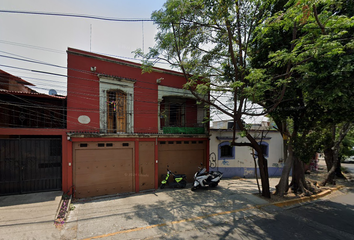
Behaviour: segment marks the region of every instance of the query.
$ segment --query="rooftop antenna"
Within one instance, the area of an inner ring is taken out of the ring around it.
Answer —
[[[142,21],[142,50],[144,54],[144,21]]]
[[[91,45],[92,31],[92,24],[90,24],[90,53],[91,51]]]

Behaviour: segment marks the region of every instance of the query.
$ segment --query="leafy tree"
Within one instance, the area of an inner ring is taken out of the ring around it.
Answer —
[[[340,160],[345,160],[345,158],[352,156],[354,156],[354,126],[351,126],[351,128],[348,133],[346,137],[343,140],[342,145],[340,151]]]
[[[190,90],[196,98],[230,117],[248,139],[249,143],[235,143],[236,127],[234,131],[232,144],[236,146],[251,146],[258,154],[258,162],[262,186],[262,196],[270,197],[267,162],[257,141],[250,133],[246,125],[242,120],[246,115],[253,116],[259,116],[275,109],[277,105],[282,99],[285,89],[272,96],[272,105],[260,111],[253,105],[248,103],[256,97],[281,86],[285,83],[284,78],[277,78],[269,80],[262,72],[250,67],[250,46],[257,27],[271,14],[270,10],[273,1],[255,0],[244,1],[224,0],[167,0],[163,9],[153,12],[152,18],[158,26],[158,32],[155,37],[156,43],[155,47],[151,48],[147,54],[143,54],[141,50],[137,50],[136,54],[144,57],[144,71],[149,71],[155,62],[161,60],[168,62],[171,66],[181,70],[186,80],[185,88]],[[229,96],[232,105],[227,105],[220,97]]]
[[[352,1],[289,1],[282,11],[275,13],[260,29],[260,34],[256,40],[255,48],[258,49],[259,55],[254,57],[253,66],[259,68],[258,72],[262,71],[263,75],[278,76],[283,72],[287,79],[285,96],[276,111],[271,113],[272,118],[276,121],[280,131],[283,135],[288,137],[289,156],[277,189],[280,195],[285,194],[289,187],[288,178],[291,167],[293,167],[293,176],[292,183],[295,191],[299,188],[304,192],[310,194],[311,188],[305,180],[300,159],[305,162],[310,159],[310,155],[321,143],[314,138],[324,128],[339,123],[346,122],[354,116],[351,110],[354,101],[353,97],[352,80],[354,75],[353,64],[354,60],[353,55],[354,42],[352,37],[354,20],[352,16]],[[273,92],[268,92],[264,95],[259,95],[256,101],[266,108],[273,100],[268,97],[280,91],[279,87]],[[335,141],[331,148],[337,149],[340,142]],[[345,134],[346,128],[341,133]]]

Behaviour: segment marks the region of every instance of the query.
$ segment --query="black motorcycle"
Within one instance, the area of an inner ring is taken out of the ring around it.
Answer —
[[[174,187],[181,188],[185,188],[187,183],[186,179],[186,175],[184,174],[178,174],[171,172],[167,167],[167,173],[166,178],[161,181],[161,184],[160,189],[163,189],[167,185],[172,188],[176,188]],[[171,174],[173,177],[173,181],[171,182],[168,181]]]

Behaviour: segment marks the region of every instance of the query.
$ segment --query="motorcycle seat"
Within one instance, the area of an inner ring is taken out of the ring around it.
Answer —
[[[201,173],[197,174],[197,176],[201,176],[208,175],[210,174],[207,172],[203,172],[205,173]]]
[[[175,174],[174,177],[177,178],[183,178],[187,176],[184,174]]]

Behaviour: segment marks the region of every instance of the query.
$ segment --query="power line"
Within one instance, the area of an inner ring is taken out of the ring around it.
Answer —
[[[49,48],[42,47],[33,45],[26,44],[14,42],[3,40],[0,39],[0,43],[5,44],[16,46],[24,47],[26,48],[30,48],[38,50],[46,51],[55,53],[66,54],[66,52],[65,51]]]
[[[46,65],[63,69],[67,69],[77,71],[85,74],[92,75],[93,73],[89,71],[87,71],[80,69],[67,68],[67,67],[54,64],[48,63],[33,59],[31,60],[15,57],[6,56],[4,55],[0,55],[0,57],[5,57],[17,60],[29,62],[33,63]],[[59,74],[51,72],[42,71],[15,67],[7,65],[4,65],[0,64],[0,66],[8,67],[23,70],[39,73],[53,75],[67,78],[72,77],[67,75]],[[138,86],[138,88],[146,89],[147,90],[158,91],[158,89],[144,87]],[[99,82],[99,80],[90,79],[86,78],[79,78],[79,79],[97,82]],[[156,83],[149,82],[140,80],[139,82],[144,83],[151,84],[155,85]],[[169,90],[168,90],[164,92],[178,93],[177,91]],[[77,78],[79,77],[74,77]]]
[[[0,55],[0,57],[8,58],[10,59],[22,61],[28,62],[32,63],[41,64],[54,67],[66,69],[66,67],[54,64],[46,63],[41,61],[35,60],[26,59],[22,58],[14,57],[4,55]]]
[[[52,16],[65,17],[82,18],[100,20],[108,21],[125,22],[152,22],[155,21],[151,19],[137,18],[115,18],[99,16],[80,14],[60,13],[50,12],[46,12],[28,11],[24,11],[4,10],[0,10],[0,13],[20,14],[39,15]]]
[[[83,108],[69,108],[69,109],[66,107],[64,108],[60,106],[53,105],[53,107],[42,105],[44,103],[42,102],[31,99],[31,102],[26,99],[26,98],[15,95],[10,92],[5,92],[5,93],[30,104],[31,105],[18,103],[17,102],[13,103],[0,100],[1,101],[5,104],[8,103],[8,105],[12,105],[20,107],[32,107],[44,109],[49,110],[55,110],[62,109],[68,111],[74,111],[72,112],[78,111],[90,113],[100,113],[104,111],[103,109],[97,109],[97,104],[87,104],[87,100],[96,100],[93,98],[85,97],[81,96],[77,96],[77,98],[81,98],[82,100],[86,102],[86,105],[92,106],[92,109],[87,108],[81,109]],[[151,110],[147,109],[142,109],[144,110],[138,110],[126,111],[127,114],[149,114],[156,113],[156,109]],[[157,101],[153,101],[135,100],[131,100],[135,103],[147,103],[152,105],[150,106],[154,106],[159,102]],[[188,109],[188,107],[195,107],[199,105],[195,103],[192,104],[188,104],[187,109],[184,111],[187,113],[191,112],[195,112],[196,111],[192,109]],[[169,109],[177,109],[177,107],[171,106],[170,105]],[[32,97],[36,97],[35,95]],[[164,106],[163,104],[160,105]]]
[[[83,92],[82,91],[78,92],[74,91],[76,92],[71,91],[71,93],[75,94],[84,95],[84,96],[80,96],[78,97],[83,98],[89,100],[95,100],[96,97],[99,97],[99,95],[86,94]],[[73,70],[78,71],[83,73],[92,75],[92,72],[88,71],[81,70],[77,69],[70,69]],[[44,62],[32,59],[32,60],[28,60],[32,62],[39,64],[49,64]],[[138,86],[140,88],[148,90],[157,91],[158,91],[158,89]],[[134,102],[143,102],[156,104],[156,101],[144,101],[134,100]],[[31,70],[32,71],[44,73],[49,74],[57,75],[59,74],[46,72],[41,71]],[[59,67],[64,69],[68,69],[67,68],[62,66],[50,64],[52,66]],[[82,79],[92,81],[99,82],[99,80],[90,79],[80,78]],[[21,60],[28,61],[27,59],[16,58],[16,60]],[[156,84],[154,83],[144,81],[140,81],[138,82],[143,82],[151,84]],[[179,93],[176,91],[171,90],[173,91],[167,91],[173,93]],[[65,77],[70,77],[65,75],[60,75],[58,76]],[[28,70],[30,69],[26,69],[22,68],[21,70]],[[80,85],[80,90],[82,90],[82,85]],[[5,53],[10,54],[12,53],[7,53],[7,52]],[[83,97],[85,96],[89,96],[87,97]],[[135,88],[137,87],[136,85]]]
[[[33,48],[31,49],[46,51],[55,53],[66,54],[66,51],[59,50],[50,48],[46,48],[33,45],[26,44],[8,41],[2,40],[0,40],[0,43],[23,47],[28,48]],[[107,53],[97,52],[93,51],[92,53],[100,54],[101,55],[113,57],[117,58],[130,60],[133,61],[142,61],[140,60],[135,58],[117,55]],[[159,64],[168,65],[168,63],[164,62],[159,62]],[[26,58],[25,56],[24,58]]]
[[[99,16],[83,14],[60,13],[52,12],[27,11],[5,10],[0,10],[0,13],[18,14],[39,15],[48,16],[67,17],[80,18],[100,20],[106,21],[123,22],[151,22],[165,24],[186,24],[184,25],[198,24],[202,27],[210,27],[215,26],[215,23],[196,22],[184,20],[172,22],[173,21],[158,22],[152,19],[148,18],[118,18]],[[346,27],[340,28],[342,27],[335,26],[337,27],[323,27],[326,29],[346,29]],[[308,27],[308,29],[321,29],[319,28],[321,27],[318,26],[314,27]],[[221,26],[226,27],[226,25],[224,24],[220,24],[217,26]],[[277,28],[279,27],[270,25],[269,27],[272,27]]]

